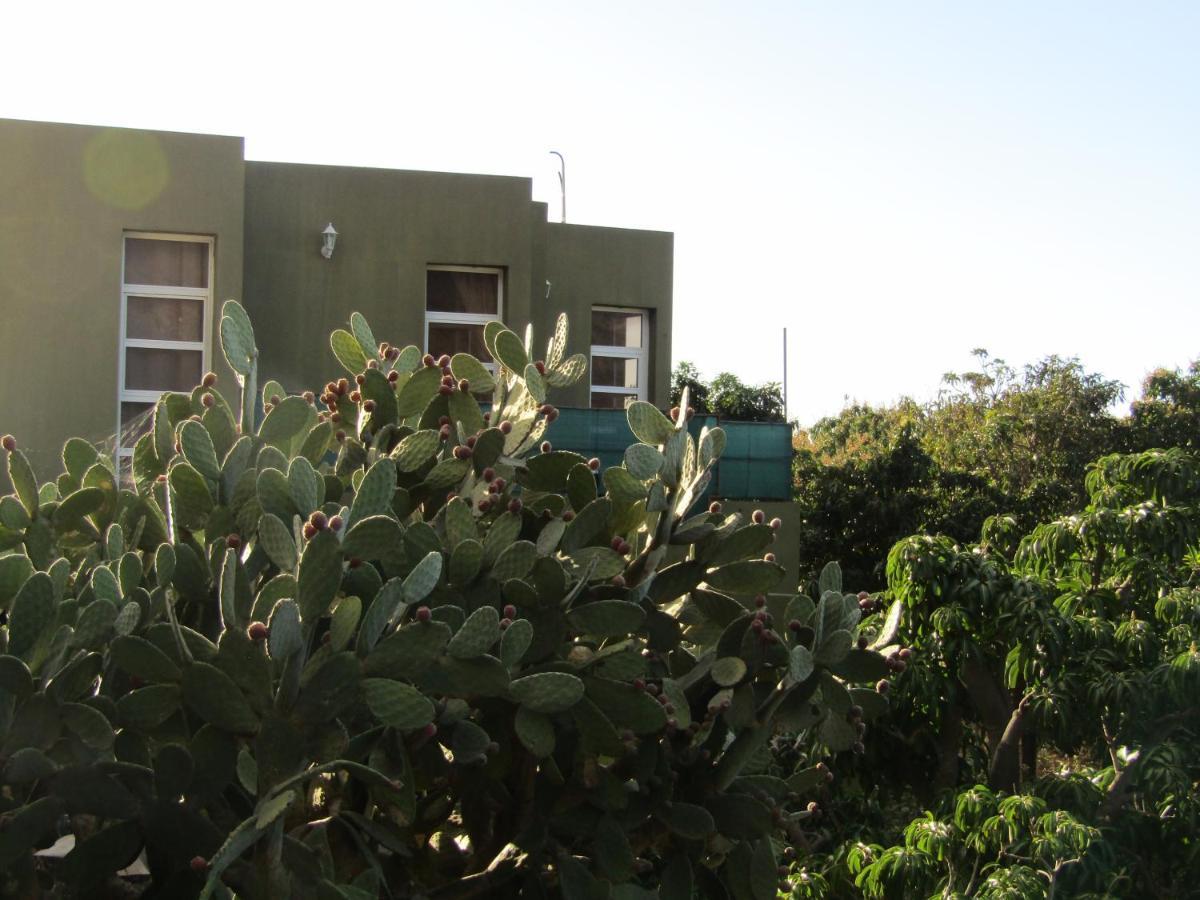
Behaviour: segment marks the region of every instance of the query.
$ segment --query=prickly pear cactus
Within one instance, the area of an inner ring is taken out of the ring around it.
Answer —
[[[804,828],[817,768],[782,777],[765,774],[764,753],[774,731],[810,729],[833,752],[860,740],[855,714],[868,692],[853,686],[885,677],[887,632],[869,646],[858,636],[859,606],[831,566],[816,597],[772,593],[784,573],[766,552],[776,536],[772,523],[692,509],[725,445],[720,428],[689,436],[686,410],[672,418],[641,402],[627,410],[637,442],[613,469],[545,444],[549,391],[580,378],[587,360],[566,356],[567,322],[561,317],[543,360],[534,358],[531,343],[494,322],[484,332],[492,367],[466,354],[437,358],[377,341],[360,314],[331,337],[332,352],[348,373],[315,393],[293,394],[269,380],[259,390],[254,332],[244,310],[232,300],[222,309],[221,344],[240,388],[233,408],[208,377],[190,394],[165,394],[134,454],[130,483],[120,484],[110,461],[82,440],[68,441],[57,481],[40,485],[13,439],[4,442],[13,494],[0,500],[0,892],[28,897],[53,884],[58,895],[101,896],[135,860],[146,867],[153,896],[273,898],[532,896],[690,898],[694,893],[766,899],[778,888],[777,855]],[[63,836],[69,853],[36,857]]]

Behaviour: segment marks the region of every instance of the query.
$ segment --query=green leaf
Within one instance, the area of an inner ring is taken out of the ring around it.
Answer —
[[[390,458],[385,457],[376,461],[367,471],[356,491],[351,507],[347,524],[352,525],[356,522],[369,516],[383,514],[390,511],[392,498],[396,489],[396,466]]]
[[[50,576],[44,572],[36,572],[26,580],[13,600],[8,619],[8,654],[19,657],[26,657],[36,644],[44,638],[48,640],[54,622],[56,605],[54,599],[53,585]]]
[[[184,702],[203,720],[222,730],[238,734],[252,734],[257,730],[258,720],[242,692],[227,674],[215,666],[200,662],[192,662],[183,673],[182,686]]]
[[[379,346],[365,317],[360,313],[356,311],[351,313],[349,320],[350,329],[367,359],[376,357]]]
[[[715,683],[723,687],[730,687],[739,683],[745,676],[747,672],[746,663],[739,657],[727,656],[716,660],[711,667],[710,674]]]
[[[508,687],[512,696],[520,705],[536,712],[548,714],[562,712],[570,708],[582,698],[585,690],[583,682],[577,677],[568,673],[554,672],[542,672],[513,680]]]
[[[333,352],[338,361],[351,375],[356,375],[367,368],[367,357],[361,345],[355,336],[346,330],[338,329],[331,334],[330,343]]]
[[[425,465],[439,448],[441,440],[437,431],[429,430],[421,430],[413,433],[402,439],[391,455],[398,471],[406,473],[415,471]]]
[[[258,543],[274,565],[284,572],[291,572],[295,570],[298,559],[298,555],[292,531],[275,515],[267,513],[260,517],[258,525]]]
[[[451,370],[456,380],[466,379],[469,383],[469,391],[474,394],[494,391],[495,383],[494,378],[482,363],[472,355],[464,353],[458,353],[453,356],[450,364]]]
[[[582,633],[598,637],[616,637],[635,633],[641,628],[645,618],[645,611],[637,604],[622,600],[598,600],[575,607],[566,615],[571,627]]]
[[[358,521],[347,531],[342,547],[344,555],[364,560],[381,560],[389,558],[400,553],[402,548],[403,530],[397,521],[389,515],[373,515]]]
[[[765,593],[777,585],[784,575],[786,571],[778,564],[762,560],[746,560],[729,564],[708,572],[703,578],[715,589],[743,595]]]
[[[503,329],[496,334],[493,342],[495,358],[510,371],[514,373],[523,373],[529,361],[522,341],[515,333],[507,329]]]
[[[500,638],[499,615],[493,606],[482,606],[471,614],[459,629],[446,647],[446,652],[453,657],[463,659],[474,658],[487,652]]]
[[[588,545],[605,535],[612,509],[612,502],[607,498],[598,498],[581,509],[567,526],[560,544],[561,550],[568,554]]]
[[[305,546],[299,566],[297,600],[304,624],[311,624],[326,613],[340,586],[343,570],[341,547],[336,537],[327,529],[316,534]]]
[[[268,651],[272,660],[283,661],[303,647],[303,635],[299,607],[292,599],[282,599],[277,602],[271,612],[269,624],[268,641]]]
[[[527,619],[515,619],[502,634],[500,648],[500,658],[504,665],[511,670],[515,669],[520,663],[524,655],[531,645],[534,635],[533,625]]]
[[[85,517],[101,509],[105,504],[107,497],[106,491],[98,487],[85,487],[73,492],[64,499],[54,511],[53,520],[55,529],[60,532],[74,531]]]
[[[675,426],[665,415],[650,403],[639,400],[630,404],[626,411],[629,426],[639,441],[649,445],[660,445],[665,443],[675,431]]]
[[[814,670],[814,661],[812,653],[804,645],[796,645],[789,651],[789,676],[793,682],[798,684],[807,680]]]
[[[623,504],[630,504],[646,498],[647,494],[647,487],[626,469],[619,467],[610,467],[604,471],[603,477],[605,488],[608,494],[615,502]]]
[[[287,450],[296,436],[306,429],[315,418],[315,410],[301,396],[288,396],[268,412],[259,429],[259,436],[266,444]]]
[[[522,745],[537,758],[544,758],[552,755],[555,745],[555,731],[551,722],[546,716],[522,705],[517,711],[514,721],[514,729]]]
[[[116,666],[129,674],[151,683],[179,681],[182,673],[176,663],[154,644],[143,638],[131,635],[116,637],[110,648],[111,659]]]
[[[404,600],[408,603],[414,603],[424,600],[435,588],[440,578],[443,562],[442,553],[435,551],[431,551],[418,563],[404,580],[403,589]]]
[[[410,685],[389,679],[377,678],[366,678],[362,683],[365,701],[373,714],[386,725],[405,731],[421,728],[433,721],[435,711],[433,705],[427,697]]]
[[[172,466],[168,477],[173,496],[177,524],[183,527],[194,530],[199,530],[203,528],[214,505],[212,496],[204,477],[188,463],[184,462]]]
[[[19,448],[7,453],[7,466],[9,479],[21,503],[30,519],[36,519],[39,503],[38,488],[36,478],[25,454]]]
[[[202,423],[188,419],[179,425],[179,441],[184,456],[191,465],[204,476],[215,481],[220,478],[221,471],[211,436]]]
[[[93,750],[105,751],[112,747],[115,736],[113,729],[103,714],[93,707],[78,703],[63,703],[58,710],[66,727],[77,735],[83,743]]]

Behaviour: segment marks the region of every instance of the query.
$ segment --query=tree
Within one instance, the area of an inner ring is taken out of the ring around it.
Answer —
[[[727,372],[720,373],[709,383],[703,381],[697,368],[691,362],[678,363],[672,375],[671,403],[678,406],[682,390],[686,387],[690,393],[690,404],[698,414],[714,415],[732,421],[767,422],[784,422],[786,418],[783,404],[781,384],[774,382],[753,386],[743,383],[737,376]]]

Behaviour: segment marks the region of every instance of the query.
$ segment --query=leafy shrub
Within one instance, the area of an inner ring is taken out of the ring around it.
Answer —
[[[223,307],[220,340],[241,391],[236,413],[207,377],[192,393],[164,395],[135,451],[128,485],[87,442],[70,440],[57,481],[40,485],[14,440],[4,440],[14,494],[0,499],[0,822],[0,891],[7,895],[129,893],[113,875],[144,852],[150,897],[504,897],[558,891],[567,898],[643,896],[690,898],[694,887],[716,895],[775,896],[778,841],[800,835],[811,813],[804,801],[823,769],[763,775],[764,747],[776,727],[815,727],[830,750],[848,750],[860,740],[855,704],[878,695],[852,686],[887,674],[885,656],[859,638],[859,598],[842,593],[837,567],[826,568],[819,597],[770,595],[783,570],[763,556],[775,536],[771,525],[718,511],[690,512],[724,446],[720,428],[698,436],[643,402],[627,410],[637,442],[597,483],[596,463],[542,445],[542,433],[557,413],[545,395],[582,375],[585,358],[565,356],[567,325],[561,318],[543,361],[531,359],[531,342],[494,323],[484,333],[496,372],[466,354],[440,360],[376,341],[361,315],[331,337],[333,352],[350,377],[327,383],[319,398],[265,383],[260,417],[256,344],[246,312],[232,300]],[[33,856],[63,834],[75,847],[57,864]],[[898,607],[875,637],[875,649],[893,641]]]

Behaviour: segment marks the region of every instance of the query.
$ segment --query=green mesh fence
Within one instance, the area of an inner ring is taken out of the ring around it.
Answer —
[[[694,437],[704,425],[713,426],[720,424],[727,434],[726,448],[705,497],[730,499],[786,500],[791,498],[792,436],[790,426],[784,423],[759,423],[720,421],[714,416],[695,416],[688,426]],[[556,449],[571,450],[587,457],[598,457],[604,467],[622,464],[624,449],[635,441],[622,410],[561,408],[559,418],[548,428],[547,437]]]

